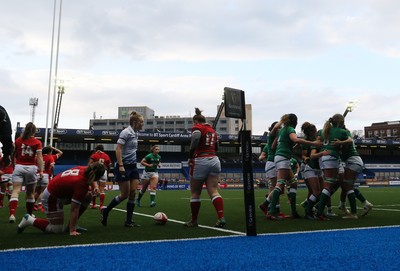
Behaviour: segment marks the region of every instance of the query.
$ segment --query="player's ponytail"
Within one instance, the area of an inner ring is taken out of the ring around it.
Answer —
[[[143,116],[139,113],[135,111],[132,111],[130,114],[130,125],[131,127],[135,127],[135,124],[139,122],[139,121],[143,121]]]
[[[196,115],[194,116],[193,117],[193,121],[198,121],[200,123],[206,123],[206,118],[202,115],[202,111],[198,108],[196,106],[195,111]]]
[[[295,114],[291,113],[290,114],[286,114],[281,117],[281,120],[280,120],[284,127],[286,127],[290,126],[294,128],[297,126],[297,116]]]
[[[328,139],[329,137],[329,132],[331,127],[336,127],[343,128],[344,126],[344,119],[343,115],[339,114],[335,114],[327,121],[325,123],[323,129],[323,135],[324,139]]]
[[[23,132],[21,136],[22,138],[22,139],[26,140],[28,139],[36,133],[36,127],[32,122],[28,122],[30,123],[27,123]]]
[[[329,139],[329,130],[330,132],[332,118],[329,119],[329,120],[324,123],[323,129],[322,133],[324,140]]]
[[[274,121],[271,125],[268,130],[269,130],[270,133],[272,130],[278,122],[276,121]]]
[[[343,128],[344,126],[344,119],[343,115],[339,114],[335,114],[331,119],[332,119],[331,124],[332,122],[332,125],[336,127]]]

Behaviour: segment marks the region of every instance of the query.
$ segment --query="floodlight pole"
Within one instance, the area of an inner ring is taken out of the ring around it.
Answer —
[[[343,115],[344,119],[346,117],[348,113],[352,111],[353,110],[349,107],[346,107],[346,109]]]
[[[358,105],[358,101],[349,101],[347,104],[347,106],[345,111],[343,115],[344,119],[346,117],[348,113],[353,111],[356,107]]]
[[[32,107],[31,112],[31,122],[34,123],[35,117],[35,109],[38,105],[38,98],[37,98],[34,97],[29,99],[29,105]]]

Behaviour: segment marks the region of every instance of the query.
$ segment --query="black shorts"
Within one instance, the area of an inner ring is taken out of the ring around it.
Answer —
[[[116,166],[114,169],[115,180],[118,182],[125,181],[129,181],[135,179],[139,179],[139,171],[138,171],[136,163],[134,164],[132,164],[124,165],[125,171],[125,175],[121,175],[120,171],[119,170],[119,166],[117,163]]]

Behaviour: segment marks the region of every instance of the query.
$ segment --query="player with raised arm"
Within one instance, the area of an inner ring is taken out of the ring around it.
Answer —
[[[277,173],[274,161],[275,154],[275,150],[276,146],[273,148],[273,144],[280,128],[281,128],[281,122],[276,121],[271,124],[269,131],[267,144],[263,150],[265,154],[267,159],[265,167],[266,177],[268,181],[268,187],[269,191],[265,197],[265,199],[259,206],[260,209],[269,220],[271,217],[269,213],[269,206],[272,196],[272,191],[276,185],[277,179]],[[278,200],[276,207],[281,218],[287,218],[288,216],[280,212],[280,205]],[[258,159],[262,159],[261,155]]]
[[[208,194],[217,213],[218,220],[214,226],[224,228],[226,223],[224,215],[224,203],[222,198],[218,191],[219,175],[221,171],[221,162],[216,154],[218,147],[218,138],[217,134],[210,124],[206,123],[206,119],[201,113],[200,109],[196,108],[196,114],[193,119],[192,135],[188,163],[190,167],[190,184],[191,196],[190,201],[191,217],[190,221],[186,222],[183,226],[190,227],[198,227],[198,216],[201,204],[201,195],[203,184],[205,184]]]
[[[280,196],[285,186],[286,182],[290,181],[294,176],[290,166],[290,160],[292,156],[293,147],[297,144],[303,144],[308,145],[319,146],[322,144],[317,141],[310,141],[302,139],[297,137],[295,129],[297,125],[297,116],[294,114],[286,114],[281,117],[281,121],[283,125],[278,134],[276,151],[274,160],[277,171],[277,183],[273,191],[272,196],[271,205],[270,203],[271,219],[274,220],[280,220],[276,206]],[[292,197],[291,201],[296,201],[296,197]],[[292,217],[297,217],[296,213],[292,213]]]
[[[344,122],[344,117],[340,114],[336,114],[324,123],[323,130],[318,131],[318,140],[323,143],[320,152],[324,154],[320,157],[320,165],[323,169],[324,179],[322,190],[318,204],[317,217],[320,220],[329,220],[324,214],[324,210],[327,203],[330,199],[336,189],[339,169],[339,152],[341,145],[346,144],[352,141],[348,136],[346,132],[343,128]]]

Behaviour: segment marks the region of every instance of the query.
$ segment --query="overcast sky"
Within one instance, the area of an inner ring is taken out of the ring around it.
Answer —
[[[89,128],[89,121],[95,113],[98,118],[116,118],[118,106],[149,106],[160,116],[172,115],[193,116],[195,107],[201,108],[205,116],[215,116],[223,95],[223,88],[227,86],[244,90],[246,102],[253,105],[253,134],[260,135],[276,120],[286,113],[296,113],[299,120],[298,132],[303,121],[315,123],[319,129],[332,114],[344,112],[348,101],[359,100],[358,107],[345,118],[349,130],[361,130],[375,122],[400,120],[399,114],[400,98],[399,90],[400,50],[400,0],[345,0],[331,1],[309,0],[296,1],[250,0],[204,0],[198,1],[158,0],[63,0],[57,77],[68,87],[62,101],[59,128]],[[14,126],[19,122],[24,125],[31,120],[30,96],[40,98],[36,109],[35,122],[38,127],[45,127],[48,98],[54,0],[0,0],[0,103],[8,110]],[[53,95],[50,99],[50,114],[53,106]]]

